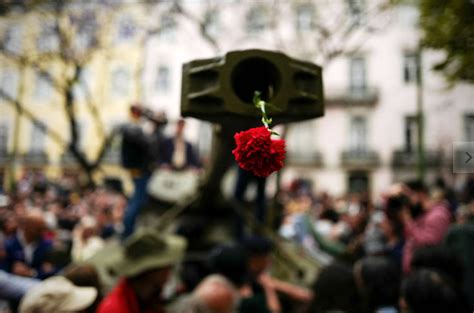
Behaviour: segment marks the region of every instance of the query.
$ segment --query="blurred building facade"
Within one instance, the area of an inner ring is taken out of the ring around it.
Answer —
[[[0,96],[0,177],[4,182],[9,168],[16,166],[16,176],[21,175],[22,169],[43,170],[54,177],[64,172],[77,172],[79,168],[77,162],[67,148],[71,137],[70,125],[66,114],[64,88],[57,85],[63,83],[62,76],[66,77],[71,65],[61,59],[62,48],[57,29],[58,16],[51,7],[47,6],[28,11],[14,10],[11,14],[0,19],[0,35],[3,53],[0,53],[0,87],[7,97]],[[71,20],[77,18],[79,26],[76,34],[70,38],[73,51],[87,51],[89,59],[85,62],[80,74],[72,89],[74,108],[79,135],[78,148],[90,159],[96,158],[104,140],[116,126],[127,120],[129,105],[139,99],[140,87],[136,78],[139,73],[144,51],[140,42],[139,29],[131,20],[143,18],[146,9],[140,6],[118,7],[98,14],[95,4],[81,5],[77,8],[71,7],[69,11]],[[119,160],[119,146],[115,140],[104,157],[103,163],[106,171],[117,171]],[[62,138],[62,143],[54,140],[42,124]],[[29,113],[42,123],[36,123],[28,118],[25,112]],[[14,102],[20,103],[23,112],[19,115]],[[93,116],[92,110],[97,111],[97,117]],[[51,75],[53,81],[46,75]]]
[[[378,30],[355,31],[350,38],[339,36],[334,39],[342,48],[330,58],[321,58],[319,50],[335,44],[323,45],[311,35],[321,20],[328,21],[330,30],[347,20],[354,29],[366,18],[363,1],[289,1],[276,6],[268,1],[228,1],[211,3],[204,1],[184,1],[183,8],[172,9],[166,1],[153,6],[138,1],[112,11],[106,34],[110,38],[107,48],[96,56],[84,72],[83,81],[93,87],[91,91],[107,129],[126,120],[128,104],[139,100],[153,109],[165,111],[171,119],[178,118],[181,93],[181,68],[183,63],[197,58],[209,58],[227,51],[252,48],[280,50],[292,56],[323,64],[326,105],[326,112],[323,118],[287,126],[288,159],[283,174],[283,184],[302,177],[314,182],[314,188],[337,194],[353,191],[368,191],[374,195],[384,190],[394,181],[416,177],[417,125],[417,78],[419,37],[417,9],[408,5],[400,6],[373,17],[378,23]],[[474,86],[459,84],[449,88],[440,75],[432,71],[431,67],[441,56],[439,52],[423,51],[421,55],[423,109],[425,117],[425,141],[427,177],[430,181],[441,174],[451,179],[452,141],[474,141]],[[0,100],[0,162],[13,150],[15,126],[19,128],[18,152],[23,155],[23,164],[28,165],[27,155],[47,154],[36,160],[59,166],[64,165],[67,159],[60,147],[51,141],[23,117],[17,122],[14,109]],[[7,60],[1,59],[3,89],[19,94],[30,109],[62,133],[67,128],[60,100],[35,74],[10,65]],[[20,49],[39,50],[41,45],[59,45],[53,41],[41,40],[42,21],[32,13],[19,19],[1,21],[4,32],[14,34]],[[85,118],[88,108],[78,90],[78,110],[84,117],[80,127],[85,152],[92,157],[99,147],[98,136],[90,117]],[[198,145],[202,154],[208,153],[210,145],[210,125],[191,119],[186,136]],[[157,22],[156,31],[149,31],[147,21]]]
[[[417,178],[417,103],[420,89],[424,120],[424,140],[426,179],[431,183],[439,176],[455,183],[464,179],[463,175],[452,175],[452,141],[472,141],[474,137],[474,86],[460,83],[450,87],[439,74],[431,69],[441,59],[442,53],[433,51],[419,51],[420,34],[417,9],[409,5],[402,5],[370,17],[363,15],[364,8],[353,7],[357,1],[335,1],[324,4],[313,1],[290,1],[276,9],[264,1],[242,1],[228,4],[225,10],[213,10],[198,2],[190,2],[189,10],[198,16],[208,14],[208,33],[219,39],[217,46],[206,40],[193,40],[200,37],[199,30],[176,20],[172,35],[164,39],[154,38],[147,48],[150,65],[145,82],[153,82],[155,76],[156,87],[149,85],[147,97],[150,103],[169,104],[175,113],[180,99],[179,86],[182,63],[192,59],[211,57],[218,53],[249,48],[281,50],[292,56],[318,62],[318,42],[312,42],[311,31],[317,23],[317,19],[331,19],[333,11],[344,12],[346,19],[373,18],[380,27],[376,31],[356,32],[355,36],[366,36],[359,40],[352,38],[345,51],[323,64],[326,110],[324,118],[288,125],[287,130],[288,157],[282,183],[287,184],[294,178],[305,178],[313,182],[315,190],[341,194],[353,191],[368,191],[374,196],[385,190],[393,182]],[[204,128],[196,140],[206,141],[209,133]],[[161,83],[160,73],[165,73],[172,85]],[[418,70],[421,61],[421,89],[417,86]]]

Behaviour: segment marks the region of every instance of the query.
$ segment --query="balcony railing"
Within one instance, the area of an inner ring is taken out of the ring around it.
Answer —
[[[48,165],[48,157],[46,153],[42,151],[31,151],[23,155],[23,163],[28,166],[44,166]]]
[[[378,153],[372,150],[368,149],[355,149],[353,150],[349,150],[343,151],[341,157],[341,161],[342,165],[346,167],[359,168],[369,168],[378,166],[380,163],[380,159]]]
[[[323,165],[323,158],[321,153],[319,152],[305,153],[300,153],[288,151],[286,163],[289,165],[298,166],[319,167]]]
[[[413,168],[417,166],[418,156],[416,151],[397,150],[393,152],[392,162],[392,166],[396,168]],[[438,167],[442,165],[442,154],[440,151],[430,150],[426,150],[424,153],[424,160],[425,166],[430,167]]]
[[[373,106],[378,102],[379,98],[379,92],[378,88],[374,87],[367,87],[363,88],[356,88],[334,89],[328,89],[325,94],[326,100],[326,105],[356,106]]]

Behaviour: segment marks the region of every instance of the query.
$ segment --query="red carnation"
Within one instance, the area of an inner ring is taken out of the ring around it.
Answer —
[[[252,173],[256,176],[263,177],[269,176],[272,172],[280,170],[284,166],[285,152],[285,140],[275,140],[271,139],[271,132],[265,127],[258,127],[237,133],[234,136],[237,147],[232,151],[239,166],[243,169]]]

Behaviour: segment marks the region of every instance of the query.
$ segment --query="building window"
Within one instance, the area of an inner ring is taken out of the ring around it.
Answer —
[[[365,7],[365,1],[363,0],[347,0],[347,6],[349,15],[353,24],[361,24],[363,21],[363,15]]]
[[[20,54],[22,49],[22,38],[23,28],[19,25],[14,25],[7,29],[7,30],[4,35],[3,42],[4,40],[4,46],[6,50],[7,51],[14,54]]]
[[[159,32],[159,37],[162,39],[168,40],[172,40],[176,37],[177,25],[176,21],[174,16],[166,15],[165,15],[161,17]]]
[[[0,125],[0,154],[5,155],[7,154],[8,149],[8,145],[9,131],[8,124],[3,123],[1,124]]]
[[[293,155],[301,157],[307,159],[312,157],[315,151],[314,150],[315,146],[313,144],[315,136],[314,135],[314,129],[313,122],[309,121],[310,122],[305,122],[293,124],[288,128],[287,145],[288,143],[288,152]]]
[[[411,83],[416,82],[417,78],[418,70],[418,58],[416,53],[406,53],[404,54],[403,67],[403,79],[405,83]]]
[[[366,94],[367,84],[366,66],[366,62],[364,57],[353,57],[350,59],[349,78],[350,92],[352,97],[362,97]]]
[[[156,91],[165,93],[169,91],[170,89],[170,71],[168,67],[164,66],[160,66],[158,69],[156,79]]]
[[[97,38],[96,33],[99,28],[100,30],[95,12],[89,10],[87,11],[83,11],[79,14],[75,14],[70,17],[71,21],[74,26],[76,31],[74,39],[74,44],[77,49],[81,51],[94,46],[97,44]]]
[[[136,26],[135,22],[133,18],[129,16],[121,16],[118,22],[117,31],[117,41],[119,42],[123,42],[131,39],[135,36],[136,30]]]
[[[355,116],[351,118],[350,127],[349,146],[351,151],[367,151],[367,118],[364,116]]]
[[[268,24],[269,24],[268,17],[265,7],[261,6],[259,6],[250,10],[247,15],[246,20],[246,24],[247,32],[251,34],[255,34],[264,31]]]
[[[363,171],[356,171],[354,172],[350,172],[348,176],[348,192],[351,193],[365,193],[369,191],[369,176],[367,172]]]
[[[418,120],[416,116],[407,116],[405,119],[405,151],[408,153],[413,153],[416,151],[418,144]]]
[[[218,35],[219,21],[219,16],[217,11],[210,11],[206,13],[204,22],[205,32],[212,37],[216,37]]]
[[[42,125],[35,123],[32,124],[31,134],[30,153],[34,154],[43,153],[45,144],[46,135],[44,127]]]
[[[48,100],[50,97],[52,93],[52,82],[50,82],[48,78],[43,75],[39,73],[36,73],[36,77],[35,88],[34,96],[36,99],[43,100]]]
[[[117,96],[128,96],[130,92],[131,75],[129,70],[123,67],[120,67],[116,69],[111,73],[111,80],[112,84],[111,86],[112,90],[112,94],[116,95]]]
[[[56,26],[54,22],[50,21],[48,22],[44,22],[41,26],[41,30],[37,39],[37,47],[39,52],[48,52],[57,51],[59,48],[59,39],[58,35],[56,31]]]
[[[301,4],[303,5],[298,6],[296,10],[296,29],[301,32],[309,31],[311,30],[313,26],[314,10],[313,6],[310,4]]]
[[[470,114],[465,116],[465,135],[466,141],[474,142],[474,114]]]
[[[19,84],[19,75],[18,71],[10,69],[8,70],[4,70],[1,76],[0,87],[2,92],[6,94],[9,97],[13,99],[17,99]]]
[[[416,27],[417,27],[419,20],[419,11],[415,5],[399,5],[398,8],[398,18],[402,26],[411,27],[409,28]]]

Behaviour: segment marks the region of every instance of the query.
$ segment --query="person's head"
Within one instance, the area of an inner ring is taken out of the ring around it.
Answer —
[[[406,189],[406,193],[410,201],[410,209],[413,216],[416,217],[418,216],[430,208],[429,201],[429,190],[423,182],[416,180],[410,181],[405,184]]]
[[[93,265],[87,264],[74,264],[69,266],[64,270],[63,275],[75,285],[81,287],[94,287],[98,291],[98,295],[93,303],[87,310],[88,313],[96,312],[96,308],[102,299],[101,291],[102,289],[102,285],[100,281],[99,275],[96,269]]]
[[[116,270],[118,274],[126,278],[130,283],[141,300],[149,300],[154,297],[159,297],[171,273],[173,266],[179,262],[184,255],[186,244],[185,239],[179,236],[171,235],[161,235],[151,230],[143,230],[135,233],[125,241],[122,260],[117,266]]]
[[[97,290],[92,287],[80,287],[76,286],[66,278],[57,276],[46,279],[28,291],[21,301],[19,309],[19,313],[42,313],[65,312],[71,313],[84,312],[93,304],[97,296]]]
[[[135,103],[130,106],[130,118],[134,121],[139,120],[141,116],[143,109],[141,104],[139,103]]]
[[[416,250],[411,261],[411,267],[413,270],[426,269],[433,269],[446,275],[459,287],[463,285],[464,271],[464,265],[462,260],[452,251],[447,247],[439,245],[440,246],[430,246],[422,247]]]
[[[170,277],[172,272],[173,266],[171,265],[165,265],[163,266],[154,268],[140,273],[134,276],[126,278],[131,284],[138,296],[140,300],[148,301],[154,298],[159,299],[162,295],[165,285]]]
[[[427,269],[417,270],[405,280],[402,287],[402,295],[400,303],[403,312],[418,313],[444,313],[448,312],[453,313],[457,313],[466,312],[464,308],[462,296],[457,292],[449,278],[435,270]]]
[[[183,136],[186,123],[184,119],[179,119],[176,125],[176,136]]]
[[[22,231],[26,241],[31,242],[37,241],[41,239],[46,229],[46,225],[44,217],[41,211],[37,210],[32,210],[22,217],[19,221],[19,229]]]
[[[253,277],[257,277],[266,270],[267,270],[271,263],[271,253],[273,249],[273,243],[269,240],[263,237],[255,236],[247,239],[243,241],[243,247],[247,254],[248,258],[248,266],[249,274]]]
[[[220,275],[210,275],[201,282],[196,288],[192,295],[194,301],[198,306],[203,308],[205,312],[214,313],[230,313],[234,312],[238,304],[239,296],[235,287],[224,277]]]
[[[82,287],[94,287],[100,292],[102,285],[100,281],[99,275],[96,268],[90,264],[85,263],[83,264],[73,264],[69,266],[64,270],[63,275],[73,283],[74,285]]]
[[[1,220],[0,231],[4,234],[8,236],[13,234],[16,232],[18,225],[17,220],[14,214],[6,214],[1,217]]]
[[[381,229],[383,233],[386,238],[401,237],[403,236],[403,223],[401,219],[401,212],[406,209],[409,209],[410,206],[408,198],[403,195],[395,195],[389,197],[386,202],[385,207],[384,213],[384,217],[381,224]]]
[[[247,255],[240,247],[234,246],[220,246],[211,251],[208,261],[210,272],[213,273],[222,275],[232,282],[235,286],[240,287],[247,282],[248,276],[248,260]]]
[[[317,279],[312,288],[314,296],[309,313],[323,313],[332,312],[355,313],[360,313],[360,299],[357,290],[354,276],[350,267],[338,263],[334,263],[322,269]]]
[[[389,258],[372,256],[371,257],[367,257],[357,262],[354,267],[354,274],[357,286],[365,307],[368,312],[372,312],[381,307],[385,307],[389,306],[396,307],[398,306],[400,282],[401,280],[401,274],[399,269]]]

